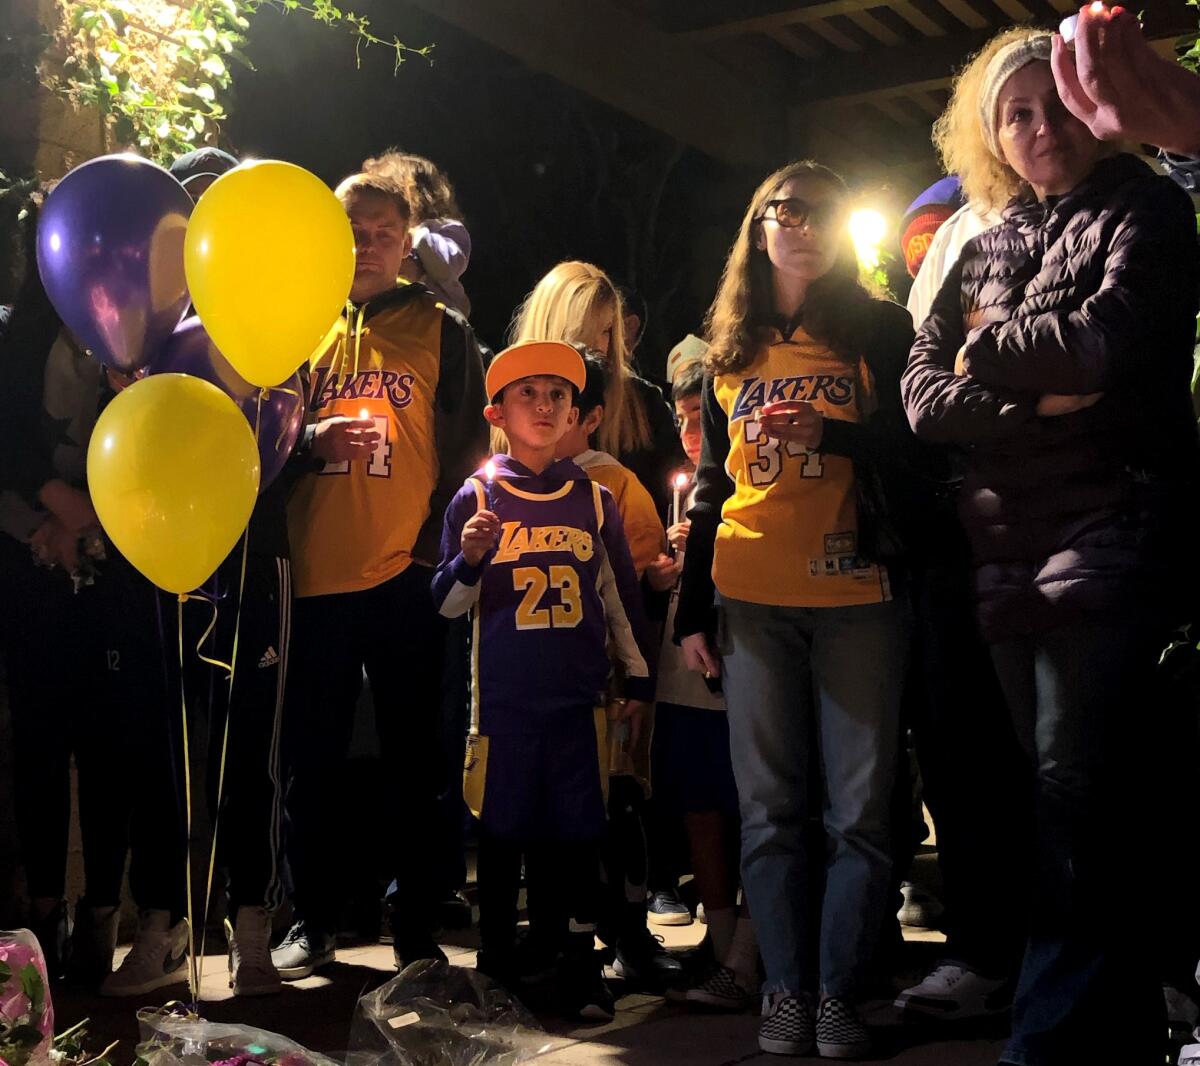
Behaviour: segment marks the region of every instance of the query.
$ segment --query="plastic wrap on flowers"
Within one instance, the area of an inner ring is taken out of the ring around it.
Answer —
[[[141,1041],[137,1048],[139,1066],[255,1066],[340,1066],[335,1060],[308,1050],[284,1036],[245,1025],[211,1022],[189,1015],[166,1012],[160,1009],[144,1009],[138,1013]]]
[[[34,934],[25,928],[13,931],[0,931],[0,1060],[10,1066],[43,1066],[49,1062],[53,1036],[54,1018],[44,956]]]
[[[355,1066],[516,1066],[555,1049],[560,1044],[542,1030],[529,1012],[504,988],[473,970],[452,966],[442,960],[428,960],[412,964],[386,984],[359,999],[351,1031],[351,1048],[347,1062]]]

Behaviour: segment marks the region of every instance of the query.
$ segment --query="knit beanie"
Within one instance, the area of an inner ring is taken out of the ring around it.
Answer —
[[[900,225],[900,245],[909,274],[915,278],[938,228],[965,202],[961,192],[961,185],[957,177],[947,176],[936,182],[918,196],[905,212]]]
[[[998,121],[997,108],[999,96],[1004,85],[1010,77],[1029,63],[1037,61],[1049,61],[1051,57],[1051,34],[1041,33],[1006,45],[990,61],[984,75],[979,102],[980,116],[985,142],[994,156],[1003,161],[1004,157],[998,139]]]

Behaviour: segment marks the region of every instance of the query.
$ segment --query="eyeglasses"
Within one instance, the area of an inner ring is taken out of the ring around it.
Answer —
[[[755,221],[775,220],[783,228],[797,228],[807,225],[828,226],[836,222],[840,214],[840,210],[836,204],[828,203],[810,204],[799,198],[792,197],[767,201],[763,212]]]

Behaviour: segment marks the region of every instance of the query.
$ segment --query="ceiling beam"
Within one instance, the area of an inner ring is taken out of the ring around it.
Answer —
[[[678,36],[664,33],[609,0],[557,0],[550,6],[539,0],[409,0],[412,5],[514,57],[520,61],[718,159],[735,165],[758,167],[771,164],[786,147],[780,144],[786,88],[782,83],[771,91],[760,91]]]
[[[950,37],[918,40],[900,48],[875,48],[862,52],[852,65],[842,56],[828,56],[808,64],[804,70],[807,99],[848,104],[886,100],[916,92],[947,88],[968,57],[984,45],[996,30],[991,27],[960,33]],[[1169,8],[1155,7],[1153,19],[1148,12],[1146,30],[1152,42],[1170,41],[1196,28],[1197,16],[1194,9],[1180,5],[1172,12]],[[1173,5],[1176,0],[1162,0]]]
[[[982,29],[989,25],[988,20],[982,16],[965,0],[938,0],[939,5],[965,26],[972,29]],[[1073,0],[1066,0],[1066,2],[1073,2]]]
[[[823,2],[801,6],[794,4],[763,14],[722,19],[709,25],[683,30],[677,36],[699,43],[708,43],[729,37],[755,33],[764,33],[790,25],[809,25],[833,17],[842,16],[873,9],[894,6],[889,0],[823,0]]]

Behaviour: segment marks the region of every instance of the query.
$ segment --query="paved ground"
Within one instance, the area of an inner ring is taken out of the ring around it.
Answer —
[[[748,1063],[779,1063],[779,1058],[758,1054],[755,1039],[757,1020],[752,1014],[736,1016],[696,1013],[657,997],[630,993],[619,1000],[617,1017],[610,1025],[566,1029],[547,1018],[546,1025],[560,1040],[560,1046],[540,1061],[549,1066],[729,1066]],[[321,974],[289,986],[277,997],[235,1000],[228,994],[224,956],[209,955],[205,961],[203,1015],[213,1020],[246,1023],[286,1035],[308,1047],[338,1056],[346,1050],[354,1006],[360,994],[388,979],[393,973],[390,947],[376,944],[339,949],[337,963]],[[1003,1042],[1003,1025],[952,1034],[932,1033],[901,1024],[887,1003],[877,1003],[868,1012],[878,1039],[878,1056],[870,1061],[885,1061],[901,1066],[990,1066],[996,1062]],[[61,1027],[88,1016],[95,1048],[118,1038],[121,1042],[113,1062],[130,1063],[137,1038],[135,1009],[185,997],[185,987],[176,985],[139,1001],[112,1001],[89,995],[57,993],[56,1001]],[[938,934],[919,934],[906,947],[909,963],[918,968],[936,955]],[[444,945],[454,964],[473,966],[474,952],[467,933],[457,943]],[[697,942],[704,927],[695,926],[666,931],[670,945],[680,947]]]

